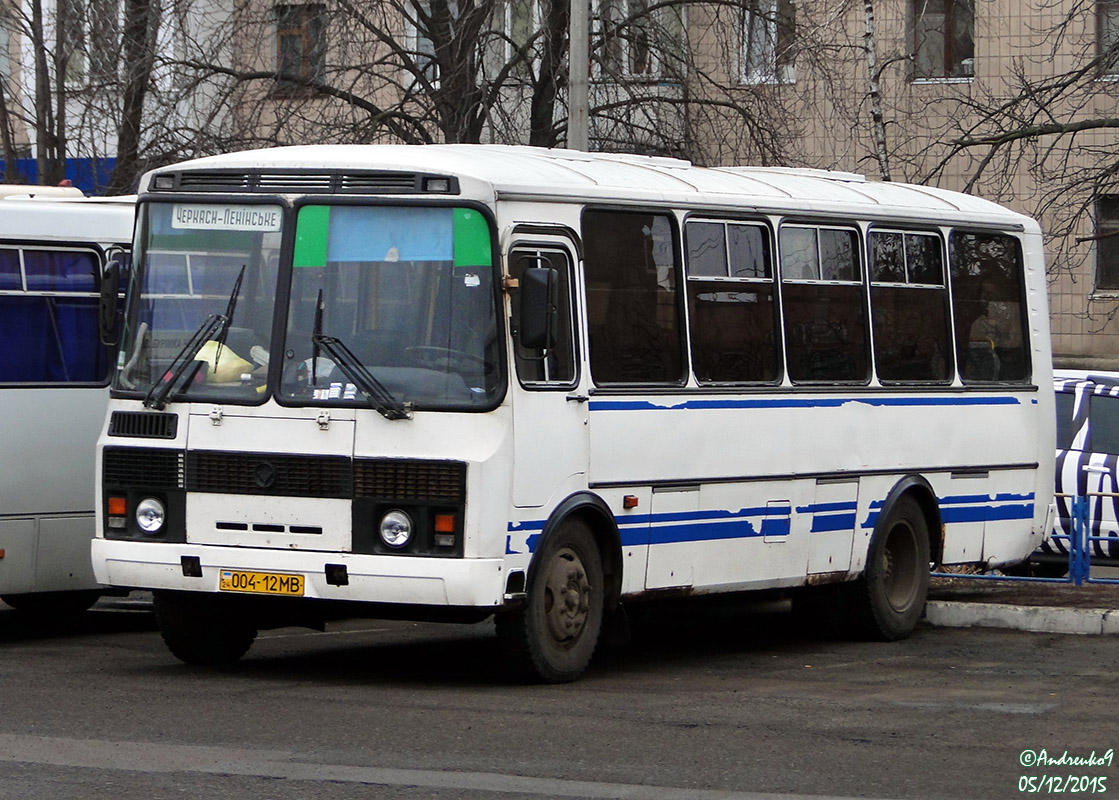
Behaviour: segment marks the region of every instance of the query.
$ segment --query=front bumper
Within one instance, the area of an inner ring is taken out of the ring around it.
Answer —
[[[304,597],[336,600],[441,607],[496,608],[503,603],[505,577],[502,559],[442,559],[419,557],[367,555],[335,552],[297,551],[258,548],[107,540],[94,538],[91,549],[94,572],[99,583],[133,589],[160,589],[219,593],[219,572],[224,569],[304,575],[305,583]],[[335,586],[327,581],[327,565],[345,565],[348,584]],[[183,558],[197,561],[201,568],[201,578],[184,575]]]

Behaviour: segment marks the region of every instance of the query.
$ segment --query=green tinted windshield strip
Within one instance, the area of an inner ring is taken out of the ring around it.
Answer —
[[[455,267],[492,267],[491,242],[489,228],[482,214],[473,209],[420,207],[304,206],[299,211],[292,267],[324,267],[327,262],[451,261]]]
[[[454,267],[474,267],[483,266],[488,267],[492,265],[492,253],[489,228],[482,214],[472,209],[455,208],[453,232],[454,240]]]
[[[293,267],[322,267],[326,266],[329,238],[330,206],[305,206],[299,209],[296,231],[296,238],[293,259]]]

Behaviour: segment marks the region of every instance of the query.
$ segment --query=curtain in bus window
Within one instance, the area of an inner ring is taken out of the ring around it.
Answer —
[[[14,249],[0,249],[0,290],[22,290],[22,281],[19,256],[19,251]]]
[[[29,249],[24,251],[24,264],[28,291],[75,292],[92,293],[98,290],[99,260],[93,253],[78,251],[50,251]]]
[[[955,319],[958,367],[964,382],[1027,382],[1030,376],[1022,258],[1017,239],[1008,235],[956,231],[951,235],[949,256],[952,300]]]
[[[591,372],[596,383],[678,383],[682,381],[683,364],[672,225],[667,215],[608,211],[589,211],[584,213],[582,223],[585,248],[587,306]]]
[[[76,297],[40,297],[24,296],[0,296],[0,383],[100,382],[106,378],[108,367],[107,351],[98,338],[96,298]]]

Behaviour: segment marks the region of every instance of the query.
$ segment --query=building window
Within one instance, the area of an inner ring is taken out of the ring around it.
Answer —
[[[659,78],[671,73],[676,62],[672,54],[679,53],[683,37],[683,23],[678,7],[671,5],[658,9],[651,0],[603,0],[601,7],[601,19],[603,47],[601,63],[604,74],[616,78]]]
[[[918,79],[969,78],[974,75],[974,0],[914,0],[912,17],[914,34],[913,55],[914,77]]]
[[[512,80],[526,82],[531,80],[534,68],[539,62],[539,43],[533,40],[538,38],[541,25],[540,8],[537,0],[502,0],[495,9],[496,22],[494,34],[486,39],[483,56],[483,67],[486,80],[493,81],[507,68]]]
[[[1096,276],[1095,287],[1098,290],[1119,291],[1119,196],[1104,196],[1096,200]]]
[[[1103,74],[1110,75],[1119,75],[1119,0],[1098,0],[1096,8],[1097,12],[1097,48]]]
[[[795,81],[794,59],[795,21],[795,0],[748,0],[740,16],[739,80],[745,83],[791,83]]]
[[[326,50],[325,31],[326,25],[325,6],[314,4],[280,5],[275,7],[276,21],[277,85],[283,88],[291,88],[323,80],[325,76],[325,60]]]

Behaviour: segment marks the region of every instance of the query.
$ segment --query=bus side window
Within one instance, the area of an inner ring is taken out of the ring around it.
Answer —
[[[789,376],[793,382],[865,382],[869,376],[868,336],[859,256],[858,233],[854,229],[820,226],[786,225],[780,229],[780,255],[785,336]]]
[[[511,278],[520,279],[526,268],[537,266],[547,266],[557,271],[559,280],[557,309],[554,346],[545,351],[525,349],[515,341],[515,359],[518,378],[525,384],[549,383],[567,387],[575,382],[576,374],[575,352],[573,331],[571,262],[564,251],[522,248],[512,250],[508,267]],[[514,291],[511,295],[512,321],[519,320],[519,291]]]
[[[1094,394],[1089,397],[1089,441],[1086,449],[1094,453],[1119,454],[1119,397]]]
[[[952,301],[954,313],[958,367],[964,382],[1028,382],[1030,375],[1022,257],[1018,241],[1010,235],[954,231],[950,237],[949,250]]]
[[[869,234],[869,248],[871,280],[871,309],[876,369],[879,380],[885,383],[909,381],[948,382],[952,374],[947,301],[942,240],[934,234],[875,230]]]
[[[669,215],[622,211],[585,211],[582,218],[585,258],[588,325],[591,375],[597,384],[654,383],[682,384],[684,363],[682,345],[673,226]]]
[[[96,288],[102,260],[96,251],[77,248],[44,249],[30,248],[3,248],[0,253],[0,339],[5,344],[0,350],[0,383],[36,383],[101,382],[107,379],[110,364],[108,350],[100,341],[98,319],[99,295]]]
[[[687,285],[693,370],[699,383],[742,382],[775,382],[780,374],[775,290],[768,232],[763,225],[706,221],[688,221],[685,226]]]

